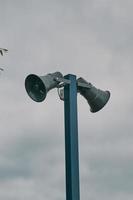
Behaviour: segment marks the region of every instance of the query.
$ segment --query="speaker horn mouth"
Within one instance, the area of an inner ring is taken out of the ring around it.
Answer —
[[[100,110],[106,105],[110,97],[110,92],[108,91],[104,91],[103,96],[104,94],[104,100],[102,99],[102,95],[101,93],[101,98],[99,98],[100,96],[98,98],[98,103],[97,101],[97,97],[91,102],[92,101],[88,102],[91,107],[90,110],[92,113],[98,112]]]
[[[31,98],[35,101],[37,102],[41,102],[46,98],[46,94],[47,94],[46,88],[42,80],[41,79],[41,78],[34,74],[30,74],[30,76],[29,74],[25,80],[25,87],[27,92],[30,97]]]

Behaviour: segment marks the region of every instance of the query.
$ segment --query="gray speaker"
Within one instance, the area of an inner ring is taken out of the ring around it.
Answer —
[[[87,82],[87,81],[82,78],[78,78],[80,79],[77,79],[77,82],[81,83],[82,85],[82,83],[89,86],[87,87],[89,88],[85,87],[78,86],[78,91],[87,101],[90,106],[90,111],[93,112],[93,113],[98,111],[104,107],[108,101],[110,97],[110,92],[108,91],[103,91],[99,89],[98,89],[92,85],[93,84]]]
[[[38,76],[34,74],[32,74],[28,75],[26,79],[25,80],[25,88],[27,92],[31,99],[32,99],[37,102],[41,102],[45,99],[48,92],[50,90],[56,87],[60,83],[55,80],[57,78],[63,78],[63,75],[59,72],[54,72],[56,73],[51,73],[44,76]]]

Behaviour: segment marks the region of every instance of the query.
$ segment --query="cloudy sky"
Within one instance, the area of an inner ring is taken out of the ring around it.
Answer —
[[[56,89],[49,92],[45,101],[41,103],[36,103],[29,98],[24,87],[24,80],[28,74],[33,73],[39,75],[43,75],[51,72],[60,71],[65,75],[69,73],[81,76],[99,88],[111,91],[111,97],[109,102],[104,109],[97,113],[93,114],[85,100],[78,94],[79,143],[80,155],[80,191],[81,199],[100,200],[133,200],[133,139],[132,130],[133,126],[132,122],[133,112],[133,87],[132,83],[133,65],[133,0],[70,0],[4,0],[0,0],[0,47],[4,47],[9,49],[9,53],[0,58],[0,67],[4,67],[4,71],[0,75],[0,199],[5,200],[65,200],[64,127],[64,109],[63,101],[60,101]]]

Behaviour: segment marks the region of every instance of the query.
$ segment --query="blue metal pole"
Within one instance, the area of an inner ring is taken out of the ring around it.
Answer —
[[[79,162],[78,143],[78,129],[77,110],[77,91],[76,76],[74,75],[69,74],[64,77],[64,78],[70,80],[71,82],[70,84],[66,84],[64,87],[64,99],[65,127],[65,150],[66,178],[66,200],[80,200],[80,196],[79,179]]]

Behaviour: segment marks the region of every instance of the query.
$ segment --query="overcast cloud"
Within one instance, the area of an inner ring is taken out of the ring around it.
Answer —
[[[9,53],[0,58],[0,67],[4,67],[4,72],[0,74],[0,120],[1,124],[0,129],[0,199],[5,200],[65,200],[64,128],[64,113],[63,102],[59,100],[57,91],[53,90],[48,93],[46,101],[42,103],[33,102],[28,96],[24,87],[24,80],[28,74],[33,73],[40,75],[46,74],[51,72],[60,71],[65,75],[69,73],[81,76],[99,88],[111,91],[111,97],[109,102],[104,109],[99,112],[94,114],[89,111],[89,107],[84,99],[78,94],[79,145],[80,153],[80,187],[81,199],[100,200],[133,200],[133,137],[132,130],[133,126],[132,122],[133,112],[133,86],[132,82],[133,66],[133,0],[88,0],[82,1],[70,0],[11,0],[0,0],[0,46],[9,49]]]

